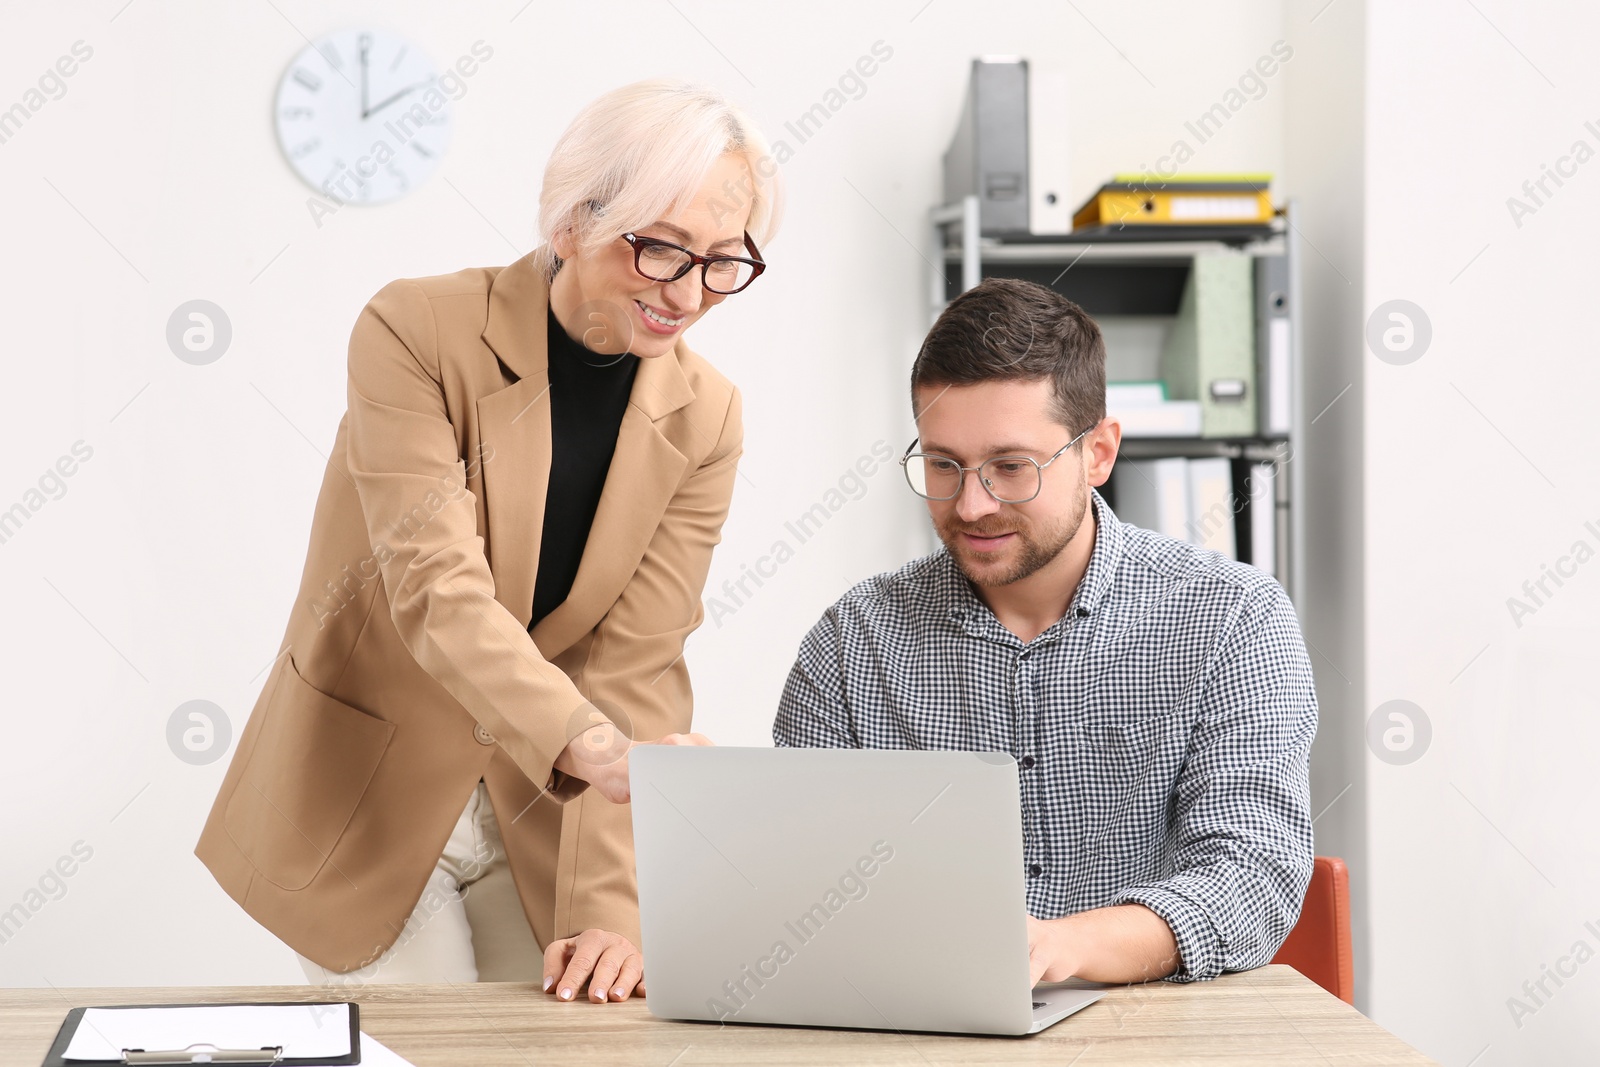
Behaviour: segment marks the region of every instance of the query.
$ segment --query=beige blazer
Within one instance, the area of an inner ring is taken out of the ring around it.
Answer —
[[[639,366],[595,520],[569,597],[528,633],[551,452],[546,342],[548,286],[529,256],[508,266],[389,283],[359,315],[348,349],[348,400],[316,504],[303,578],[280,651],[245,727],[195,851],[226,891],[254,918],[307,958],[340,973],[371,963],[397,939],[479,777],[486,780],[523,907],[540,945],[596,926],[639,939],[630,811],[552,770],[552,760],[603,711],[641,740],[690,729],[692,699],[683,641],[702,619],[701,592],[729,505],[742,444],[739,392],[685,343]]]

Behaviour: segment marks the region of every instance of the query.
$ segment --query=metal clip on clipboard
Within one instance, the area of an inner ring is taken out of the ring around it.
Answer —
[[[266,1047],[258,1049],[220,1049],[213,1045],[198,1042],[183,1049],[166,1051],[122,1050],[122,1063],[131,1065],[243,1064],[272,1065],[282,1059],[283,1046]]]

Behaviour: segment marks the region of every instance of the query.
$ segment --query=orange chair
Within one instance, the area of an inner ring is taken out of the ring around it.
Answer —
[[[1299,920],[1271,962],[1289,965],[1342,1000],[1353,1005],[1353,970],[1348,881],[1348,871],[1343,861],[1335,857],[1316,857]]]

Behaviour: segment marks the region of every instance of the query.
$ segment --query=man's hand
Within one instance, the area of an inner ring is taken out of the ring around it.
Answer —
[[[1082,912],[1049,921],[1027,917],[1031,982],[1060,981],[1069,977],[1114,984],[1152,981],[1171,975],[1181,961],[1176,941],[1165,920],[1141,904],[1124,904]]]
[[[626,1001],[635,991],[642,997],[646,994],[641,953],[626,937],[598,929],[590,929],[576,936],[554,940],[545,951],[543,988],[547,992],[554,992],[561,1001],[573,1001],[587,981],[590,999],[598,1003]]]
[[[631,798],[628,771],[628,753],[640,744],[693,745],[709,746],[713,744],[707,737],[696,733],[669,734],[653,742],[633,742],[612,723],[606,722],[592,727],[572,740],[554,762],[555,769],[587,782],[613,803],[628,803]]]
[[[1027,919],[1030,967],[1030,985],[1035,986],[1042,981],[1059,982],[1074,976],[1078,968],[1078,961],[1073,955],[1074,946],[1069,932],[1063,928],[1063,920],[1041,921],[1029,915]]]

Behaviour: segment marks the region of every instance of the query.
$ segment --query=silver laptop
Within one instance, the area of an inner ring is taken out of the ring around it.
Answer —
[[[671,1019],[1016,1036],[1036,1032],[1100,999],[1105,988],[1077,981],[1030,989],[1018,777],[1015,760],[1004,753],[642,746],[629,753],[635,845],[649,1009]]]

